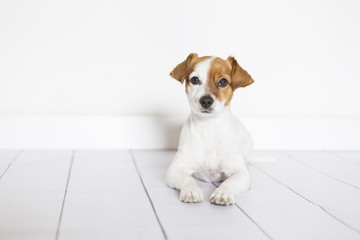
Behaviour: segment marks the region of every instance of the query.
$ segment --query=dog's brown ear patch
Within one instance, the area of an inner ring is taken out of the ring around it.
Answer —
[[[231,56],[227,58],[227,60],[230,64],[232,69],[231,70],[231,76],[232,80],[231,85],[233,89],[234,90],[240,87],[245,87],[253,83],[254,81],[247,71],[245,70],[239,65],[234,57]]]
[[[192,53],[188,55],[187,59],[179,64],[171,71],[170,76],[182,83],[183,83],[190,69],[190,65],[192,60],[198,57],[199,56],[195,53]]]

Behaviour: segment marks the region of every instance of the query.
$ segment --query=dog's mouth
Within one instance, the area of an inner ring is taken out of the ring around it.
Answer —
[[[201,113],[210,113],[213,111],[210,109],[203,109],[202,108]]]

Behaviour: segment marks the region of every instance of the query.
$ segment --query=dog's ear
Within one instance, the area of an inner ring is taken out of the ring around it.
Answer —
[[[227,59],[231,66],[231,79],[232,79],[231,83],[232,87],[234,90],[240,87],[245,87],[253,83],[254,81],[247,71],[246,71],[239,65],[234,57],[230,56]]]
[[[199,56],[195,53],[192,53],[188,55],[187,59],[179,64],[171,71],[170,76],[182,83],[183,83],[188,72],[190,68],[190,64],[193,59],[198,57]]]

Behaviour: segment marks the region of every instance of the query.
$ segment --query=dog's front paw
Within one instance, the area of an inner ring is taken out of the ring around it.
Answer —
[[[217,205],[232,205],[234,202],[234,194],[219,187],[213,192],[210,198],[210,202]]]
[[[180,194],[180,200],[184,202],[190,203],[194,203],[199,202],[203,200],[203,194],[199,187],[195,185],[191,185],[181,189]]]

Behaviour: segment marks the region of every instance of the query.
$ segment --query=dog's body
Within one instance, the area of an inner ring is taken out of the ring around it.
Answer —
[[[187,59],[175,68],[170,75],[182,83],[186,80],[186,90],[192,111],[182,130],[178,150],[167,172],[167,185],[180,190],[180,200],[187,202],[200,202],[203,198],[202,193],[192,176],[210,182],[223,181],[211,196],[210,201],[215,204],[227,205],[234,203],[234,194],[249,189],[250,181],[246,160],[252,150],[252,141],[249,134],[237,118],[231,114],[229,104],[234,90],[239,87],[245,87],[253,82],[251,76],[239,66],[234,58],[230,57],[226,60],[213,57],[204,57],[200,58],[195,54],[190,54]]]

